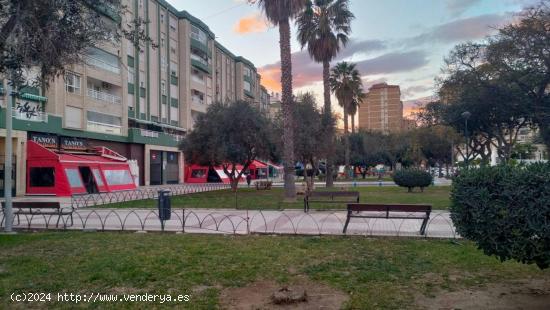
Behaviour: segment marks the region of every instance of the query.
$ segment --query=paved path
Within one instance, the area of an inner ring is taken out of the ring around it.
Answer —
[[[312,211],[307,214],[300,210],[266,211],[253,211],[226,209],[172,209],[171,220],[165,222],[165,230],[173,232],[199,233],[238,234],[278,234],[301,235],[341,235],[346,217],[346,211]],[[72,230],[147,231],[161,231],[162,227],[155,209],[101,209],[83,208],[75,211],[73,215],[73,225],[66,228]],[[352,219],[348,228],[348,235],[421,237],[418,232],[421,224],[421,220],[383,219]],[[458,238],[448,212],[442,211],[433,211],[426,229],[426,237],[435,238]],[[22,229],[56,229],[58,216],[39,215],[31,216],[20,215],[19,224],[15,218],[14,227]],[[60,220],[59,228],[64,229],[64,223],[70,224],[67,215]],[[0,214],[3,222],[3,214]]]

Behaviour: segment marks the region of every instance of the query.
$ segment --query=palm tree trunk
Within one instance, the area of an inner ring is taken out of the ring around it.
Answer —
[[[326,172],[326,187],[333,187],[334,183],[333,177],[334,137],[334,129],[332,125],[331,116],[332,118],[331,106],[330,87],[329,83],[330,69],[330,65],[329,61],[324,60],[323,63],[323,77],[324,99],[324,116],[325,126],[327,126],[327,136],[326,140],[328,145],[327,151]]]
[[[355,114],[352,114],[351,117],[351,132],[354,133],[355,133]]]
[[[281,98],[284,130],[283,131],[283,152],[284,174],[284,183],[285,201],[293,202],[296,198],[295,179],[294,144],[292,101],[292,77],[290,39],[290,31],[289,20],[287,19],[279,22],[280,48],[281,70],[282,100]]]
[[[344,171],[346,179],[350,174],[349,173],[350,154],[349,135],[348,129],[349,131],[348,124],[348,113],[347,104],[348,103],[344,104],[344,137],[345,157],[345,167]]]

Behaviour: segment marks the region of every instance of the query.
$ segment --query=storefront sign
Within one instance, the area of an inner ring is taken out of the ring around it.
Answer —
[[[58,137],[54,135],[43,134],[37,133],[30,133],[29,136],[29,140],[30,140],[47,148],[58,148]]]
[[[82,139],[73,137],[60,137],[60,147],[65,150],[82,151],[87,150],[88,146],[86,141]]]

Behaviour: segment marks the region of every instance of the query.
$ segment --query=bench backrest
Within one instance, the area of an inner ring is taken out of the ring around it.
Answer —
[[[347,207],[348,211],[368,211],[401,212],[431,212],[432,206],[430,205],[408,204],[377,204],[359,203],[354,204],[348,204]]]
[[[336,191],[332,192],[328,191],[319,191],[317,192],[311,192],[307,194],[306,198],[327,198],[339,197],[339,198],[343,197],[358,198],[359,196],[359,192],[355,191]]]
[[[30,201],[15,201],[17,202],[12,202],[12,207],[17,208],[60,208],[60,203],[58,202],[50,202]],[[2,206],[4,209],[5,205],[5,202],[2,202]]]

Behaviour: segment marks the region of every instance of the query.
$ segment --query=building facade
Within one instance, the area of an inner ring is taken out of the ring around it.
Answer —
[[[402,130],[403,126],[403,104],[400,98],[400,89],[398,85],[389,85],[385,83],[381,83],[372,86],[369,90],[363,104],[358,108],[358,125],[360,129],[379,131],[387,134],[391,132],[398,132]]]
[[[196,118],[216,101],[246,100],[260,108],[262,100],[262,89],[256,67],[247,59],[233,54],[215,40],[215,35],[206,24],[184,11],[178,11],[164,0],[125,0],[121,3],[127,7],[123,16],[104,15],[105,20],[118,27],[129,24],[138,16],[150,22],[145,25],[145,30],[151,41],[138,46],[125,39],[104,43],[86,50],[83,63],[69,67],[65,76],[55,79],[47,90],[32,88],[22,89],[14,107],[14,147],[15,163],[19,169],[25,165],[25,142],[40,133],[47,133],[56,139],[67,137],[80,139],[90,146],[105,146],[130,159],[135,159],[139,166],[140,185],[183,183],[184,157],[178,146],[185,133],[193,128]],[[16,180],[17,194],[25,194],[25,181],[23,173]],[[5,108],[6,92],[6,81],[2,81],[0,92],[0,104]],[[5,128],[3,114],[0,126]]]

